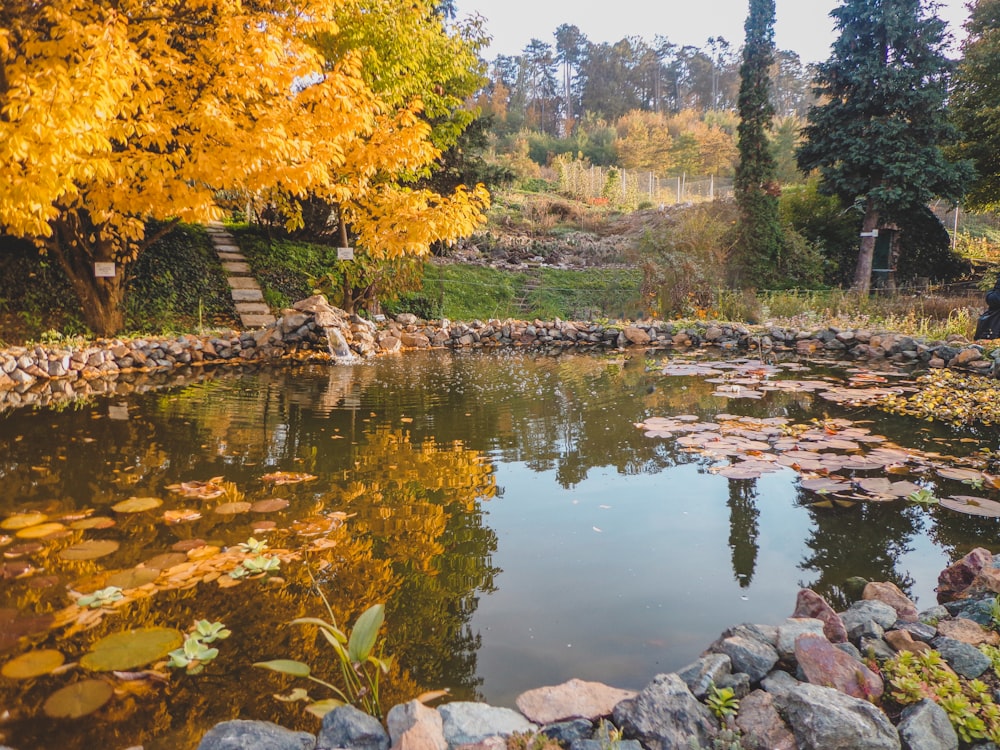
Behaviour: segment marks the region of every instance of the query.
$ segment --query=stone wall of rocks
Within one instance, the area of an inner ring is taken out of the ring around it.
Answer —
[[[1000,349],[986,357],[983,347],[953,336],[950,341],[929,341],[891,333],[831,328],[796,329],[709,322],[691,324],[657,321],[616,324],[587,322],[498,320],[461,322],[420,320],[408,313],[378,324],[331,307],[321,295],[294,304],[276,323],[258,331],[152,338],[101,340],[80,345],[17,347],[0,351],[0,410],[106,393],[130,392],[148,374],[223,365],[241,365],[289,359],[313,359],[342,362],[414,348],[493,349],[516,347],[552,353],[569,350],[606,350],[632,347],[682,350],[706,346],[729,352],[783,352],[930,367],[954,367],[994,377],[1000,374]]]
[[[664,750],[723,747],[754,750],[957,750],[960,740],[943,707],[929,698],[908,706],[891,718],[880,706],[889,688],[870,660],[882,663],[902,652],[920,653],[935,649],[954,672],[968,680],[980,678],[993,664],[976,646],[1000,641],[998,634],[989,628],[991,603],[1000,589],[1000,571],[988,550],[978,548],[940,574],[939,598],[945,603],[922,612],[891,582],[858,582],[862,597],[840,614],[813,590],[800,590],[792,616],[776,626],[746,624],[727,629],[694,663],[675,673],[662,674],[637,693],[575,679],[561,685],[530,690],[516,698],[517,710],[457,701],[432,710],[416,701],[390,709],[385,726],[352,706],[343,706],[325,715],[318,735],[284,729],[274,724],[252,721],[228,721],[207,732],[198,750],[227,750],[265,746],[273,750],[506,750],[508,738],[515,733],[542,733],[570,750]],[[724,727],[706,705],[712,686],[731,689],[741,701],[730,725]],[[996,744],[965,742],[962,747],[995,750]],[[738,730],[739,745],[730,744]]]

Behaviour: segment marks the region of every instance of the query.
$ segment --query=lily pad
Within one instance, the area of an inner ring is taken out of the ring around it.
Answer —
[[[110,528],[116,525],[114,519],[104,516],[95,516],[74,521],[70,525],[71,528],[77,530],[100,529]]]
[[[121,513],[136,513],[157,508],[164,502],[158,498],[152,497],[131,497],[113,505],[111,509]]]
[[[189,556],[181,552],[171,552],[157,555],[141,563],[140,566],[146,568],[154,568],[159,570],[163,570],[187,561]]]
[[[103,638],[96,643],[92,651],[82,656],[80,663],[83,668],[93,671],[109,671],[126,670],[144,666],[166,656],[172,650],[179,647],[183,642],[183,635],[176,630],[168,628],[147,628],[136,630],[119,632]]]
[[[153,581],[160,575],[160,569],[144,567],[125,570],[108,577],[106,582],[108,586],[114,586],[125,589],[137,588]]]
[[[190,522],[200,519],[202,516],[200,512],[192,509],[174,509],[165,511],[163,515],[163,519],[165,523],[172,525],[181,523]]]
[[[4,676],[13,679],[29,679],[50,673],[65,663],[65,656],[60,652],[53,649],[42,649],[25,653],[13,659],[5,664],[0,671]]]
[[[975,482],[977,481],[982,482],[984,479],[982,472],[973,469],[957,467],[938,467],[937,474],[943,478],[961,481]]]
[[[8,530],[16,530],[38,525],[48,520],[48,516],[40,512],[29,512],[12,515],[0,523],[0,528]]]
[[[221,515],[234,515],[248,512],[251,508],[251,503],[244,501],[240,501],[238,502],[231,502],[222,504],[215,508],[214,512]]]
[[[67,529],[64,524],[57,522],[49,522],[32,526],[21,528],[16,532],[16,536],[20,538],[35,539],[47,537]]]
[[[99,540],[94,539],[84,541],[66,548],[59,552],[59,557],[66,560],[74,560],[79,561],[95,559],[106,556],[115,552],[119,549],[119,542],[112,540]]]
[[[90,714],[104,706],[111,698],[113,694],[113,689],[111,685],[101,680],[93,679],[88,679],[67,686],[52,694],[44,703],[43,710],[46,715],[51,718],[59,718],[76,719]]]
[[[205,481],[197,481],[183,482],[178,484],[168,485],[167,489],[180,494],[185,497],[201,499],[205,500],[217,498],[225,494],[226,489],[222,482],[222,477],[215,477]]]
[[[289,504],[288,500],[281,498],[271,498],[255,502],[251,505],[250,510],[255,513],[263,513],[274,512],[286,508]]]
[[[1000,503],[985,498],[961,495],[956,495],[940,499],[940,505],[949,509],[971,515],[993,518],[1000,518]]]
[[[279,485],[297,483],[318,479],[315,475],[299,472],[290,472],[281,471],[267,474],[261,477],[262,481]]]

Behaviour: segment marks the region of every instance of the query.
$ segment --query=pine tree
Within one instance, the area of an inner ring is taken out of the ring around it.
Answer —
[[[957,202],[971,173],[968,164],[949,162],[942,151],[957,135],[947,118],[945,108],[951,65],[943,52],[947,41],[946,24],[929,12],[927,0],[845,0],[832,12],[839,35],[830,58],[819,66],[814,90],[824,103],[810,108],[804,141],[796,160],[803,171],[819,170],[824,191],[839,196],[844,203],[862,212],[862,237],[852,286],[864,295],[870,290],[876,230],[939,197]]]
[[[968,35],[963,47],[963,58],[956,73],[952,102],[953,121],[963,133],[957,153],[972,160],[976,168],[977,176],[970,186],[966,201],[968,207],[981,210],[995,210],[1000,207],[1000,0],[977,0],[970,6],[971,14],[966,26]]]
[[[746,36],[740,73],[738,144],[740,158],[736,168],[734,189],[741,217],[737,246],[738,257],[733,269],[739,283],[755,285],[769,281],[779,261],[783,244],[783,234],[778,214],[777,187],[775,180],[776,166],[770,150],[768,133],[774,114],[770,98],[770,69],[774,62],[775,50],[773,38],[775,15],[775,0],[750,0],[749,13],[745,23]]]

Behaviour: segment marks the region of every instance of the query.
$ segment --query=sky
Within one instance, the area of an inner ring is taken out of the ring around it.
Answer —
[[[737,49],[745,38],[743,26],[749,5],[748,0],[586,0],[580,2],[564,2],[560,0],[456,0],[459,18],[477,13],[486,19],[486,27],[493,40],[489,49],[483,55],[489,59],[499,54],[517,55],[533,37],[554,44],[553,32],[562,23],[576,24],[591,42],[615,42],[626,36],[639,36],[651,42],[658,33],[678,45],[703,46],[709,37],[722,36]],[[776,0],[775,42],[778,49],[796,51],[804,63],[826,60],[834,36],[833,23],[828,13],[840,4],[835,0]],[[967,17],[966,0],[941,0],[940,16],[948,22],[954,37],[959,40],[963,34],[962,25]]]

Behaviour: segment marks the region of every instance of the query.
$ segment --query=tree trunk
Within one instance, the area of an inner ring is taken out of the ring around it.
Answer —
[[[343,275],[342,300],[342,309],[349,314],[354,314],[356,304],[354,292],[348,273],[345,271]],[[349,247],[349,236],[344,213],[340,205],[336,204],[335,209],[337,215],[338,227],[340,242],[340,247],[346,248]]]
[[[867,201],[862,226],[862,236],[860,240],[860,249],[853,284],[853,289],[864,297],[870,293],[871,278],[876,240],[872,233],[879,227],[880,215],[878,210],[874,205],[870,197]]]
[[[115,263],[115,276],[97,278],[94,264],[98,262],[115,262],[113,248],[111,243],[100,239],[90,240],[99,234],[95,231],[87,231],[89,224],[78,213],[68,212],[55,222],[53,236],[46,242],[46,248],[65,273],[81,305],[85,323],[97,336],[114,336],[124,327],[125,264],[120,262]]]

